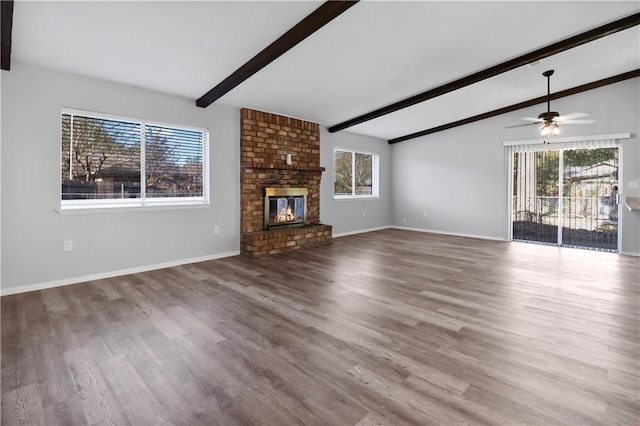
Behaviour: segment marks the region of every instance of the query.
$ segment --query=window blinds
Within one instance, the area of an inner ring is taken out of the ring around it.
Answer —
[[[99,206],[110,200],[122,203],[132,200],[138,204],[166,199],[182,199],[206,201],[205,175],[207,135],[205,131],[136,121],[63,111],[61,127],[61,160],[62,207],[74,203],[89,206]]]

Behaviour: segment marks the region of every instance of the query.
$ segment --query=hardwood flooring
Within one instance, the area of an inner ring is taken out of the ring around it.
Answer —
[[[334,239],[333,244],[261,258],[235,257],[16,295],[2,298],[2,424],[82,425],[142,425],[381,425],[430,424],[639,425],[639,366],[640,258],[570,249],[425,234],[399,230],[386,230]]]

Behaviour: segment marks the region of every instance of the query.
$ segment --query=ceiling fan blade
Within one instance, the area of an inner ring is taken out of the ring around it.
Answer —
[[[533,121],[537,123],[540,123],[545,121],[539,118],[529,117],[524,117],[519,120],[528,121]]]
[[[589,113],[581,112],[573,112],[575,113],[571,113],[557,117],[556,121],[560,122],[564,122],[567,120],[571,120],[579,118],[582,118],[590,115]]]
[[[583,119],[581,120],[571,120],[563,121],[558,124],[560,124],[564,125],[565,124],[590,124],[595,122],[595,120],[591,119]]]
[[[529,123],[516,125],[506,126],[504,127],[505,129],[510,128],[522,127],[527,126],[538,125],[541,123],[537,122],[533,122],[535,123]]]

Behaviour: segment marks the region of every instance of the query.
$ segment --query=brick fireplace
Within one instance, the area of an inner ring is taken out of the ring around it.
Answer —
[[[241,254],[256,256],[276,253],[329,242],[332,237],[332,227],[320,223],[320,180],[324,168],[320,166],[320,133],[318,124],[275,114],[243,108],[241,114]],[[304,224],[299,224],[284,228],[277,227],[269,228],[265,222],[265,197],[267,187],[271,191],[293,188],[306,190],[306,215]],[[291,161],[287,161],[288,153]]]

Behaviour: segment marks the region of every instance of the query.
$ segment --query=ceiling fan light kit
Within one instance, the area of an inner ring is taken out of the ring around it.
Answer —
[[[551,135],[556,136],[560,134],[560,128],[559,124],[551,122],[545,122],[540,128],[540,135],[544,137],[544,136],[548,136]]]

